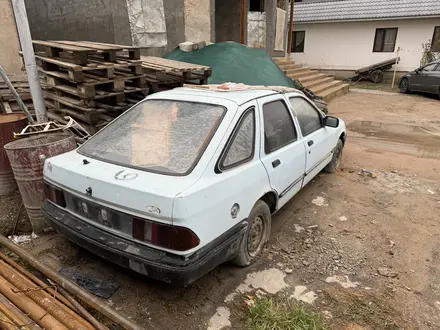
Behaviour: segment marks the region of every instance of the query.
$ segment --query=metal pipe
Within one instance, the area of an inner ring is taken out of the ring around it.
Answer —
[[[80,321],[81,317],[64,306],[65,308],[61,307],[59,302],[54,298],[48,295],[48,293],[43,291],[43,289],[33,284],[32,282],[21,275],[10,266],[4,262],[0,260],[0,275],[2,276],[27,296],[49,313],[68,328],[70,329],[85,330],[93,330],[93,328],[90,324]]]
[[[13,95],[21,110],[27,117],[30,123],[34,123],[34,120],[25,105],[20,96],[6,74],[6,73],[0,63],[0,75],[6,84],[12,94]]]
[[[5,330],[20,330],[8,316],[1,311],[0,312],[0,329]]]
[[[20,40],[24,61],[29,83],[29,86],[33,102],[38,123],[47,121],[47,116],[45,103],[39,79],[38,69],[37,68],[30,30],[24,0],[12,0],[12,5],[14,12],[16,25]]]
[[[290,57],[291,53],[292,45],[293,29],[293,25],[294,7],[294,0],[290,0],[290,16],[289,25],[288,44],[288,57]]]
[[[247,44],[246,39],[246,27],[247,5],[247,0],[242,0],[241,17],[241,32],[240,30],[241,36],[241,43],[245,45]]]
[[[63,296],[77,308],[82,316],[93,325],[96,329],[101,330],[108,330],[108,328],[98,321],[77,301],[65,290],[63,288],[59,287],[58,289]],[[50,279],[49,282],[53,283]]]
[[[43,287],[47,286],[44,282],[37,278],[36,276],[29,272],[14,261],[10,258],[7,257],[7,256],[0,252],[0,258],[12,267],[39,286]],[[68,307],[77,312],[74,307],[63,295],[59,294],[52,288],[48,287],[46,290],[49,294],[59,300],[63,303]]]
[[[11,319],[12,319],[15,325],[19,326],[20,330],[41,330],[41,328],[31,319],[22,311],[13,304],[4,296],[0,293],[0,310]]]
[[[19,247],[19,246],[2,235],[0,235],[0,245],[10,250],[29,264],[44,274],[53,281],[62,287],[72,295],[78,298],[92,308],[98,311],[125,329],[130,330],[145,330],[146,326],[141,326],[126,318],[110,307],[103,303],[97,298],[85,291],[75,283],[65,278],[49,267],[40,262],[29,253]]]
[[[51,315],[42,308],[23,293],[16,293],[12,290],[18,291],[18,289],[0,275],[0,292],[8,299],[23,311],[25,311],[30,318],[43,328],[50,330],[70,330],[62,324]]]

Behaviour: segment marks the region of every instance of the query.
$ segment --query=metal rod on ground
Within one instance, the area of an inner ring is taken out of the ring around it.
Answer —
[[[3,311],[0,311],[0,329],[9,330],[18,330],[19,328],[15,325],[14,321],[9,318]]]
[[[394,72],[392,82],[392,86],[391,84],[392,89],[394,88],[395,78],[396,77],[397,65],[399,62],[399,56],[400,48],[399,46],[397,52],[396,61],[394,67]]]
[[[14,293],[13,289],[14,290],[18,290],[13,285],[1,276],[0,277],[0,292],[9,300],[16,306],[23,311],[25,311],[29,317],[39,325],[44,328],[50,330],[70,330],[62,324],[46,311],[28,297],[23,293]]]
[[[240,28],[241,28],[240,32],[241,36],[241,43],[245,45],[247,44],[246,39],[246,27],[247,6],[247,2],[246,0],[242,0],[241,17],[241,24]]]
[[[85,330],[91,330],[93,329],[92,325],[85,321],[84,319],[61,303],[44,291],[44,287],[42,288],[34,284],[33,283],[4,262],[0,260],[0,275],[2,276],[21,292],[22,292],[37,304],[49,313],[60,322],[70,329]]]
[[[32,41],[24,0],[12,0],[12,5],[14,12],[16,25],[20,40],[24,61],[29,83],[29,86],[33,102],[38,123],[47,121],[47,117],[46,108],[40,83],[39,78]]]
[[[287,53],[288,51],[288,57],[290,57],[291,53],[292,46],[293,30],[293,25],[294,7],[294,0],[290,0],[290,16],[289,25],[288,44],[288,48]]]
[[[83,317],[93,325],[96,329],[101,330],[108,330],[108,328],[95,319],[82,305],[78,302],[65,290],[61,287],[58,287],[59,292],[76,308]],[[52,282],[49,278],[49,283],[54,284],[56,283]]]
[[[10,319],[12,319],[14,324],[19,327],[20,330],[41,330],[41,328],[31,319],[22,311],[13,304],[4,296],[0,293],[0,311],[4,314]]]
[[[5,82],[18,104],[21,110],[27,117],[30,123],[34,123],[34,121],[32,117],[21,98],[15,89],[9,78],[1,65],[0,66],[0,75]]]
[[[147,328],[144,326],[140,326],[123,316],[107,305],[102,303],[99,299],[85,291],[75,283],[65,278],[49,267],[40,262],[29,253],[21,248],[15,243],[11,241],[4,236],[0,234],[0,245],[8,249],[27,262],[27,263],[41,272],[53,281],[62,287],[72,295],[78,298],[92,308],[98,311],[125,329],[132,330],[143,330]]]
[[[19,265],[10,258],[7,257],[7,256],[0,252],[0,258],[19,272],[28,278],[32,281],[37,285],[41,287],[45,287],[46,285],[44,282],[39,279],[34,275]],[[68,307],[75,311],[76,311],[74,307],[65,297],[60,294],[59,294],[55,297],[57,298]],[[53,296],[57,295],[55,290],[51,288],[46,288],[47,292]]]
[[[54,298],[59,308],[60,308],[71,317],[85,327],[90,327],[90,324],[79,315],[76,310],[68,300],[61,295],[61,293],[57,292],[51,288],[48,288],[46,283],[43,282],[17,264],[9,258],[4,255],[0,252],[0,258],[9,265],[2,268],[12,267],[10,268],[19,273],[15,275],[15,281],[21,277],[16,275],[21,275],[23,279],[29,288],[35,287],[43,288],[38,292],[33,293],[44,294],[45,300],[53,301]],[[3,269],[0,269],[0,272],[7,280],[9,278],[3,274],[7,270]],[[52,303],[51,308],[56,307]],[[33,284],[32,280],[35,282],[35,286]],[[51,313],[51,314],[55,316],[55,313]],[[43,290],[44,287],[47,291]],[[2,263],[0,260],[0,266]]]

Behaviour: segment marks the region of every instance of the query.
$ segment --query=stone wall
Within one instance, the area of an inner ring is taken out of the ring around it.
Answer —
[[[202,41],[214,41],[215,35],[214,29],[215,23],[212,21],[215,20],[215,0],[185,0],[184,6],[185,20],[185,37],[186,41],[191,41],[195,42]]]
[[[23,65],[20,57],[18,53],[20,49],[20,44],[16,27],[12,8],[10,0],[0,0],[0,63],[4,69],[8,76],[14,76],[18,77],[26,74],[21,69]]]

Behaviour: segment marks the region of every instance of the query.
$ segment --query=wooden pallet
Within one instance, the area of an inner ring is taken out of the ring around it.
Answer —
[[[81,65],[88,65],[91,54],[109,62],[116,62],[118,56],[130,60],[138,60],[140,57],[140,51],[139,47],[127,46],[94,42],[86,41],[76,41],[54,40],[48,41],[34,40],[33,43],[36,48],[43,48],[45,53],[48,57],[57,58],[61,57],[62,53],[70,55],[74,63]],[[124,56],[120,54],[124,52]],[[125,55],[126,52],[129,55]]]
[[[83,66],[73,63],[72,60],[65,58],[50,58],[38,53],[34,55],[37,61],[40,66],[46,73],[57,72],[64,72],[68,74],[68,78],[73,82],[84,82],[86,74],[91,74],[97,76],[108,78],[113,78],[115,74],[115,69],[113,65],[107,64],[98,64],[94,63]]]
[[[143,56],[141,57],[143,72],[150,76],[151,76],[160,81],[166,81],[170,76],[180,80],[184,83],[192,81],[196,81],[200,84],[207,84],[208,80],[212,73],[212,69],[210,67],[206,66],[183,62],[156,57],[148,56]]]
[[[115,79],[101,80],[94,80],[90,79],[84,83],[76,84],[69,81],[60,77],[56,77],[52,75],[47,75],[45,81],[48,87],[68,93],[72,94],[81,98],[89,100],[101,95],[105,95],[106,93],[119,92],[123,92],[125,89],[125,80],[121,78],[115,77]]]
[[[7,86],[4,82],[0,82],[0,110],[4,113],[22,112],[14,96]],[[12,80],[11,82],[17,92],[25,105],[29,110],[35,110],[32,102],[32,97],[31,97],[29,85],[27,81],[19,80]]]
[[[84,98],[82,93],[78,92],[78,88],[67,85],[57,85],[55,86],[47,86],[45,89],[45,95],[50,95],[51,100],[55,97],[64,100],[68,97],[69,102],[79,107],[86,108],[91,108],[96,107],[96,102],[98,102],[116,106],[117,104],[125,103],[126,97],[132,97],[132,95],[141,95],[144,97],[148,94],[149,88],[140,88],[128,86],[125,86],[124,90],[120,91],[109,91],[99,90],[93,98]]]

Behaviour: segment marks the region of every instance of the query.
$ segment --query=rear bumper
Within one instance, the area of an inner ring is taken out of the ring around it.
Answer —
[[[62,234],[73,242],[99,256],[123,267],[130,269],[147,276],[177,286],[185,286],[193,282],[220,264],[233,258],[236,254],[247,226],[247,221],[241,222],[213,241],[187,258],[150,247],[127,238],[123,238],[74,216],[50,202],[45,201],[42,208],[48,222],[53,229]]]

